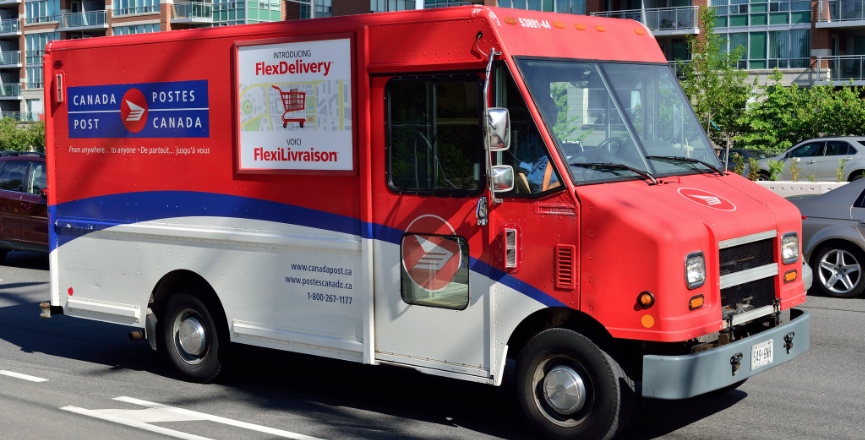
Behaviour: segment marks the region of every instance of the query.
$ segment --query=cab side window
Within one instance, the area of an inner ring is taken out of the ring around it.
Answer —
[[[507,82],[502,88],[500,95],[501,105],[509,110],[511,125],[511,142],[510,149],[496,154],[495,162],[498,164],[511,165],[515,172],[515,185],[513,191],[503,194],[507,196],[530,196],[560,187],[560,177],[551,163],[547,147],[529,111],[526,103],[513,80],[507,75],[502,72],[507,78]],[[552,120],[557,119],[551,116],[553,112],[558,113],[554,99],[549,96],[538,97],[542,110],[548,112]]]
[[[484,167],[483,154],[484,148],[481,125],[483,112],[481,83],[475,75],[459,78],[442,78],[396,79],[389,83],[387,92],[388,110],[388,184],[394,191],[408,193],[451,196],[469,196],[479,194],[483,189],[482,179]]]
[[[822,155],[823,142],[816,142],[801,146],[790,152],[790,157],[806,157],[817,156]]]

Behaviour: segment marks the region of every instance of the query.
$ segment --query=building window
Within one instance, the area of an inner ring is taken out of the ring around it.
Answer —
[[[25,35],[25,55],[26,87],[29,89],[38,89],[43,88],[43,78],[42,57],[45,52],[45,46],[51,41],[60,39],[59,32],[48,32],[46,33],[32,33]]]
[[[387,12],[391,11],[414,10],[416,5],[416,0],[370,0],[370,12]]]
[[[149,24],[126,26],[117,26],[113,27],[113,35],[117,36],[122,35],[129,35],[146,33],[159,32],[160,30],[160,23],[153,23]]]
[[[716,28],[778,25],[784,25],[811,24],[811,2],[798,0],[768,0],[742,0],[711,0],[711,5],[716,11]]]
[[[745,51],[738,63],[739,69],[796,68],[808,68],[810,61],[810,29],[793,29],[781,31],[728,33],[727,51],[732,51],[739,47],[744,47]]]
[[[114,16],[158,13],[159,11],[160,0],[114,0],[113,9]]]
[[[25,24],[35,24],[53,22],[59,21],[60,9],[59,0],[25,0]]]

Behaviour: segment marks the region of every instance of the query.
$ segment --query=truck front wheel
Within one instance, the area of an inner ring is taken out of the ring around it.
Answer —
[[[536,430],[549,439],[610,439],[627,424],[635,398],[633,382],[616,361],[585,336],[568,329],[557,328],[543,331],[531,339],[520,353],[516,375],[518,399],[523,411]]]
[[[223,369],[223,345],[228,343],[227,339],[219,329],[212,314],[213,308],[206,305],[204,301],[193,295],[186,293],[179,293],[170,298],[166,307],[162,327],[163,346],[171,363],[187,380],[204,383],[214,380]]]

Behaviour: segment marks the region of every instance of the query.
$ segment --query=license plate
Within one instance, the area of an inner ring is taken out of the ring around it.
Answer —
[[[751,370],[755,370],[770,364],[773,362],[773,340],[770,340],[752,345]]]

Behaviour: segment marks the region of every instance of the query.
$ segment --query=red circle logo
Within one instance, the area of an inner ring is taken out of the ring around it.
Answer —
[[[143,129],[147,121],[148,113],[148,108],[146,98],[140,90],[132,88],[126,92],[122,98],[120,108],[121,118],[123,123],[127,130],[133,133],[138,133]]]
[[[405,270],[414,283],[425,290],[433,292],[442,290],[450,284],[460,267],[462,259],[462,249],[453,229],[449,224],[439,217],[427,215],[415,219],[407,229],[408,235],[404,236],[402,242],[402,262]]]
[[[719,210],[726,211],[732,211],[736,210],[736,206],[731,202],[724,198],[715,194],[710,193],[703,190],[692,188],[680,188],[678,191],[680,195],[691,201],[700,205]]]

